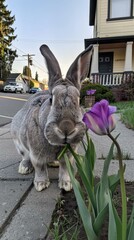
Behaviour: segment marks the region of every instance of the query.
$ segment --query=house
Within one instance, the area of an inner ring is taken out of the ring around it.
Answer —
[[[31,88],[34,87],[41,88],[43,90],[47,90],[48,89],[48,85],[44,83],[42,83],[30,77],[30,83],[29,87]],[[22,75],[22,78],[29,82],[29,77],[24,75]]]
[[[23,90],[25,93],[29,91],[29,83],[27,79],[20,73],[11,73],[7,79],[5,83],[6,85],[10,82],[22,83],[23,87]]]
[[[85,49],[92,43],[94,47],[91,69],[91,81],[95,83],[99,83],[103,85],[110,86],[118,86],[125,82],[133,80],[134,74],[134,0],[90,0],[89,9],[89,25],[93,27],[93,38],[85,39]]]
[[[23,83],[21,84],[23,84],[23,89],[24,93],[29,92],[29,88],[34,87],[40,87],[42,90],[47,89],[45,84],[41,83],[30,77],[30,82],[28,76],[26,76],[20,73],[11,73],[7,79],[5,83],[6,86],[9,82]]]

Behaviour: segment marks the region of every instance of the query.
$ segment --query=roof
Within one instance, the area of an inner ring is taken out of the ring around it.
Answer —
[[[98,38],[94,38],[86,39],[84,40],[85,46],[86,49],[90,44],[102,44],[117,43],[121,43],[129,41],[134,41],[134,35],[129,35],[131,36],[122,36],[112,37]]]
[[[11,73],[7,79],[8,83],[9,81],[13,82],[12,81],[14,82],[16,79],[21,73]]]
[[[92,26],[94,25],[95,19],[96,8],[97,4],[97,0],[90,0],[89,9],[89,25]]]

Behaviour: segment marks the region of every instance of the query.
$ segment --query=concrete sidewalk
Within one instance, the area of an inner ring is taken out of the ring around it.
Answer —
[[[120,120],[120,115],[118,114],[114,114],[114,117],[116,121],[116,127],[112,133],[111,133],[115,138],[120,132],[120,134],[117,140],[120,145],[122,153],[123,153],[124,160],[123,160],[126,165],[125,173],[124,176],[126,181],[134,181],[134,131],[125,127],[125,126]],[[89,132],[89,133],[95,145],[97,157],[98,160],[96,161],[95,170],[95,175],[99,177],[100,177],[102,172],[104,161],[105,160],[101,158],[104,157],[106,157],[108,153],[112,142],[110,138],[107,136],[101,136],[97,135],[90,131]],[[109,174],[117,173],[119,168],[118,160],[112,160],[110,166],[109,170]],[[117,155],[116,148],[114,149],[115,153],[115,157]]]
[[[23,176],[18,173],[18,166],[21,159],[16,150],[10,135],[10,125],[6,125],[5,127],[0,128],[0,235],[0,240],[37,240],[46,239],[47,231],[51,221],[52,213],[55,207],[56,202],[60,194],[57,182],[58,176],[58,168],[49,168],[51,183],[49,188],[41,192],[37,192],[33,186],[32,182],[33,180],[33,173],[28,175]],[[115,137],[118,133],[121,133],[118,139],[119,142],[123,151],[131,156],[131,160],[126,160],[126,166],[125,177],[127,181],[134,181],[134,131],[128,129],[121,123],[119,119],[119,115],[116,115],[117,126],[113,133]],[[110,139],[106,136],[98,136],[90,131],[90,135],[95,145],[98,159],[95,166],[95,172],[96,176],[100,176],[103,166],[104,160],[101,159],[102,157],[107,155],[111,143]],[[110,166],[110,174],[118,171],[118,160],[113,160]]]
[[[51,222],[51,217],[60,193],[57,182],[58,176],[58,168],[53,168],[49,169],[51,184],[49,188],[41,192],[37,192],[33,186],[32,182],[33,180],[33,173],[28,175],[22,175],[18,174],[18,166],[21,159],[16,150],[10,134],[10,125],[6,125],[5,127],[0,128],[0,240],[35,240],[44,239],[47,234],[48,228]]]

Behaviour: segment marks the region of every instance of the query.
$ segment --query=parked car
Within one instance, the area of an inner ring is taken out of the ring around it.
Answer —
[[[17,93],[18,92],[22,93],[23,91],[23,87],[22,83],[9,82],[9,84],[5,85],[3,90],[5,91],[3,92],[13,92]]]
[[[30,89],[29,92],[30,94],[34,94],[34,93],[42,91],[42,89],[40,88],[34,87]]]

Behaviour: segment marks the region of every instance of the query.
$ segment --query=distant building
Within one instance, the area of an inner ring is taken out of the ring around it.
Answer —
[[[44,84],[39,82],[32,78],[30,78],[30,81],[28,77],[29,76],[26,76],[20,73],[11,73],[7,79],[5,83],[6,86],[9,82],[23,83],[21,84],[23,84],[23,88],[25,93],[29,91],[30,87],[39,87],[43,90],[46,90],[47,88],[48,87]]]
[[[25,79],[25,77],[20,73],[11,73],[7,79],[5,83],[6,86],[9,82],[11,82],[22,83],[23,87],[23,90],[25,93],[29,91],[29,83],[27,79]]]

